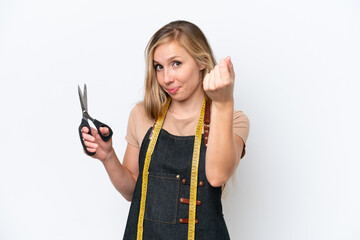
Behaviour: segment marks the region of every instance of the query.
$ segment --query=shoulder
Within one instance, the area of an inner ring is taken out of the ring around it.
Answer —
[[[138,103],[134,105],[132,109],[131,108],[130,116],[142,116],[146,115],[145,110],[144,103],[142,102],[138,102]]]
[[[234,124],[238,124],[247,125],[249,126],[250,125],[248,116],[242,111],[238,110],[234,110],[233,116],[233,120]]]
[[[233,130],[235,134],[239,136],[243,139],[244,143],[246,143],[249,134],[250,124],[249,119],[247,115],[242,111],[238,110],[234,110],[233,117]]]
[[[128,126],[126,140],[132,145],[138,147],[140,147],[142,140],[146,133],[149,128],[153,125],[154,121],[148,117],[145,111],[145,107],[143,102],[139,102],[131,109],[128,121]]]
[[[152,122],[155,120],[150,119],[146,113],[145,109],[145,105],[143,101],[136,103],[132,108],[130,112],[129,119],[130,121],[130,119],[138,121],[141,121],[139,120],[146,122]]]
[[[155,121],[148,117],[145,110],[145,106],[143,102],[139,102],[133,107],[130,113],[129,120],[129,124],[132,124],[136,126],[137,127],[145,127],[152,126],[154,122]]]

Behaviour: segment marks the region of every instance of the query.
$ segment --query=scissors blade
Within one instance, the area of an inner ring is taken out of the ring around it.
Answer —
[[[88,112],[87,96],[87,87],[85,83],[84,86],[84,93],[83,98],[85,107]]]
[[[82,93],[79,84],[78,86],[78,90],[81,106],[83,114],[85,110],[86,112],[87,108],[86,110],[86,105],[85,105]]]

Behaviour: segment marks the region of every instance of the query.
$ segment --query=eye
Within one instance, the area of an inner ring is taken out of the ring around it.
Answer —
[[[173,66],[178,67],[182,64],[180,61],[174,61],[173,64]]]
[[[155,70],[157,71],[162,69],[163,67],[163,66],[159,64],[155,64],[157,65],[154,65]]]

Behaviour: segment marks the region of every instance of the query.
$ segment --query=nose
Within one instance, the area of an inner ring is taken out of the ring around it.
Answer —
[[[174,75],[171,70],[172,69],[164,69],[163,74],[164,74],[163,76],[163,80],[165,84],[168,84],[174,82]]]

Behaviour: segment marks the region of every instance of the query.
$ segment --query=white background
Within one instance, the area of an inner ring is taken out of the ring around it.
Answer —
[[[339,1],[312,0],[294,1],[277,0],[229,1],[84,1],[78,0],[51,1],[41,0],[19,1],[0,0],[0,240],[25,239],[29,240],[122,239],[128,212],[129,205],[113,187],[101,163],[83,154],[77,130],[82,115],[76,85],[88,84],[89,114],[111,126],[114,132],[113,140],[117,155],[122,159],[126,145],[124,139],[129,111],[143,97],[144,61],[144,49],[149,39],[156,30],[172,20],[184,19],[196,23],[206,34],[218,60],[228,55],[232,56],[236,71],[235,106],[249,117],[251,126],[246,155],[241,161],[234,180],[230,181],[223,204],[225,217],[232,239],[262,240],[347,239],[360,239],[359,146],[360,126],[360,86],[360,2],[355,0]]]

